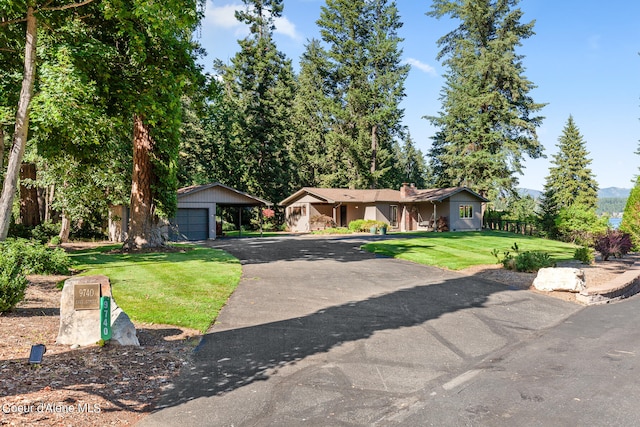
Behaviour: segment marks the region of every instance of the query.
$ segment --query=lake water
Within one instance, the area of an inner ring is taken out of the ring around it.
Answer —
[[[622,218],[610,218],[609,221],[610,226],[614,229],[617,229],[619,226],[622,220]]]

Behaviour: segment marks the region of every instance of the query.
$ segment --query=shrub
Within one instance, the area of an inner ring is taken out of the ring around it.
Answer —
[[[351,221],[348,225],[349,230],[353,232],[358,232],[362,231],[364,222],[366,222],[362,219],[358,219],[358,220]]]
[[[575,243],[580,245],[591,246],[594,244],[595,236],[604,233],[608,227],[608,220],[605,218],[599,218],[594,209],[579,205],[574,205],[567,208],[561,209],[556,220],[556,226],[562,240]]]
[[[31,236],[36,240],[44,244],[50,241],[55,236],[59,235],[60,231],[60,224],[55,224],[49,221],[47,221],[35,227],[31,230]]]
[[[516,241],[511,248],[516,254],[515,256],[508,251],[503,252],[503,257],[500,261],[499,250],[495,249],[491,252],[498,260],[502,264],[505,269],[521,272],[537,272],[540,268],[551,267],[555,264],[548,253],[537,251],[527,251],[521,253]]]
[[[372,227],[376,227],[378,229],[384,228],[388,228],[390,225],[383,221],[373,220],[364,220],[360,219],[356,220],[350,222],[348,228],[353,232],[369,232]]]
[[[67,253],[61,248],[50,249],[46,246],[40,243],[23,239],[8,239],[0,244],[0,257],[8,259],[14,259],[19,267],[20,272],[24,274],[68,274],[71,263]]]
[[[555,264],[548,253],[537,251],[528,251],[518,254],[515,258],[515,271],[522,272],[537,272],[541,268],[551,267]]]
[[[576,248],[573,259],[580,261],[585,264],[591,264],[594,260],[594,256],[593,251],[591,248],[587,247]]]
[[[315,227],[334,228],[336,225],[332,218],[326,215],[315,215],[310,218],[310,223],[312,227]]]
[[[17,305],[23,299],[27,285],[27,281],[21,270],[21,264],[18,252],[13,251],[8,253],[0,252],[0,313],[8,311]]]
[[[633,246],[630,235],[617,230],[610,230],[602,236],[596,239],[595,248],[601,254],[604,261],[607,261],[611,255],[612,256],[619,258],[628,253]]]

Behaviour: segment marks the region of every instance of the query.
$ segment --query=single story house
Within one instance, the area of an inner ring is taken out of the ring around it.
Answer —
[[[295,232],[305,232],[323,228],[330,219],[336,226],[346,227],[352,221],[359,219],[384,221],[389,224],[391,230],[400,231],[433,230],[469,231],[481,229],[484,204],[489,200],[465,187],[440,188],[436,189],[418,189],[412,184],[403,184],[400,190],[384,189],[358,189],[320,188],[304,187],[282,201],[280,205],[285,207],[285,216],[288,227]]]
[[[177,190],[177,212],[175,217],[170,219],[165,232],[168,239],[174,241],[215,239],[218,233],[216,215],[217,207],[238,207],[271,206],[270,202],[219,183],[185,187]],[[128,224],[129,216],[129,209],[125,206],[118,206],[110,208],[109,232],[111,241],[124,241],[126,237],[126,228],[121,224]]]

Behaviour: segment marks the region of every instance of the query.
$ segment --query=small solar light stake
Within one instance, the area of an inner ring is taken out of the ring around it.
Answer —
[[[38,344],[36,345],[32,345],[29,358],[29,363],[32,364],[41,364],[42,362],[43,356],[46,351],[46,346],[43,344]]]

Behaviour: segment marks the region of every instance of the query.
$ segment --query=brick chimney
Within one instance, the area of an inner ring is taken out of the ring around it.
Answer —
[[[412,184],[404,183],[403,182],[400,192],[401,199],[403,199],[415,196],[415,191],[416,189],[415,184],[411,183]]]

